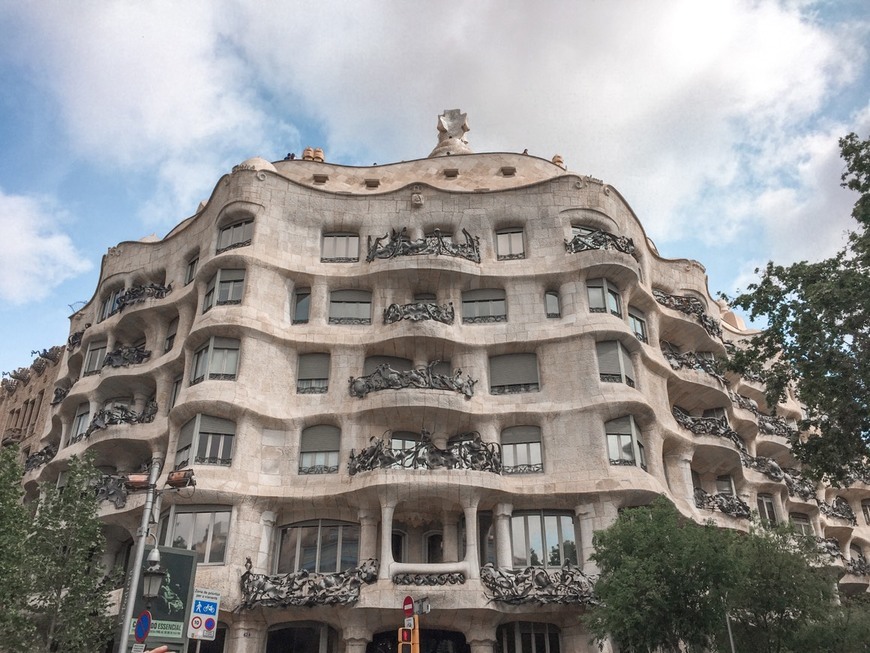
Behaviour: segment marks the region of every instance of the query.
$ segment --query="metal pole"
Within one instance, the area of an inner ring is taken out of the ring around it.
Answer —
[[[133,564],[130,575],[125,601],[124,615],[121,627],[120,643],[118,649],[118,653],[127,653],[129,638],[130,624],[132,620],[135,601],[134,593],[137,592],[141,574],[141,568],[144,557],[145,542],[150,532],[150,522],[152,515],[152,509],[156,492],[156,483],[161,471],[163,460],[163,453],[155,453],[152,458],[152,463],[150,469],[147,494],[140,527],[137,532],[137,540]]]
[[[731,651],[731,653],[735,653],[735,649],[734,644],[729,615],[726,608],[725,614],[727,629],[728,632]]]

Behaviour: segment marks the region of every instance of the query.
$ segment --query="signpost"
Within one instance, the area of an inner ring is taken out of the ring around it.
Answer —
[[[214,641],[216,637],[217,621],[220,608],[221,596],[219,592],[195,587],[193,596],[190,621],[189,619],[187,636],[192,639]]]
[[[403,602],[403,609],[405,617],[412,617],[414,614],[414,602],[412,597],[406,596]]]
[[[420,653],[420,642],[419,637],[420,633],[419,620],[418,614],[427,614],[431,609],[428,596],[415,602],[411,596],[406,596],[403,601],[402,606],[403,612],[405,617],[403,627],[398,629],[398,649],[399,653]]]
[[[137,620],[134,629],[134,636],[137,643],[144,643],[146,640],[150,632],[152,620],[152,614],[147,610],[142,611]]]

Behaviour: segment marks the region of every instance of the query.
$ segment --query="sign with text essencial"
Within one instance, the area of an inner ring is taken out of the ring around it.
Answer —
[[[166,573],[158,596],[151,600],[150,609],[152,620],[148,641],[150,647],[159,644],[182,644],[186,646],[187,640],[186,629],[190,616],[196,569],[196,552],[160,546],[160,566]],[[134,596],[134,614],[140,614],[146,607],[146,602],[142,595],[143,585],[141,579]],[[153,547],[146,547],[142,568],[142,572],[148,567],[147,556]],[[134,634],[135,620],[130,622],[130,634]]]
[[[195,588],[192,601],[187,636],[192,639],[213,641],[216,637],[217,621],[220,608],[221,593],[212,590]]]

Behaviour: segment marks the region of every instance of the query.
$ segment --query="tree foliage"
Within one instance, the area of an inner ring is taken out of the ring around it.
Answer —
[[[53,651],[68,653],[91,653],[102,648],[111,636],[113,621],[107,614],[109,588],[101,565],[105,543],[97,513],[97,503],[94,486],[99,474],[88,461],[72,458],[63,489],[48,484],[41,486],[39,499],[29,506],[23,506],[20,485],[21,469],[17,462],[17,453],[6,449],[0,456],[0,539],[0,564],[2,568],[0,630],[5,648],[23,653],[49,653]],[[14,606],[14,614],[7,615],[7,605]]]
[[[602,604],[592,609],[584,620],[597,642],[612,638],[624,653],[731,651],[725,618],[728,613],[736,650],[760,653],[803,653],[814,650],[865,651],[848,645],[862,646],[860,638],[870,620],[866,610],[845,612],[834,605],[834,576],[821,563],[815,539],[795,534],[787,526],[771,530],[759,527],[748,534],[696,523],[684,517],[662,496],[648,507],[625,510],[611,527],[596,534],[594,559],[602,571],[595,590]],[[807,648],[806,641],[820,641],[848,621],[852,625],[837,634],[844,648]]]
[[[870,441],[870,228],[870,142],[852,133],[838,141],[845,164],[841,185],[860,194],[851,215],[859,225],[849,236],[848,246],[831,258],[814,263],[804,261],[785,266],[768,263],[757,283],[750,284],[745,292],[730,300],[731,304],[748,312],[752,320],[764,317],[768,328],[748,341],[748,348],[735,352],[731,365],[739,373],[753,372],[761,376],[767,387],[768,402],[772,407],[783,400],[790,385],[795,385],[807,413],[802,427],[815,435],[804,441],[794,440],[793,451],[808,472],[817,478],[826,475],[834,482],[843,482],[852,474],[855,466],[863,466]]]

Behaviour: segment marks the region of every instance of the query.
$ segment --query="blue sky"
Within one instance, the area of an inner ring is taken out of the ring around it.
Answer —
[[[520,2],[511,0],[302,2],[65,2],[0,0],[0,332],[0,372],[31,363],[30,351],[66,341],[70,311],[93,296],[102,255],[117,242],[166,233],[208,197],[221,175],[251,155],[277,160],[308,145],[323,147],[329,162],[364,165],[425,157],[434,145],[436,116],[447,107],[468,112],[474,151],[523,151],[548,158],[561,153],[570,170],[606,180],[625,196],[664,256],[696,258],[708,268],[710,292],[731,291],[751,281],[753,269],[769,259],[784,263],[828,256],[843,244],[854,197],[840,188],[837,138],[851,131],[870,137],[870,5],[865,0],[643,1]]]

